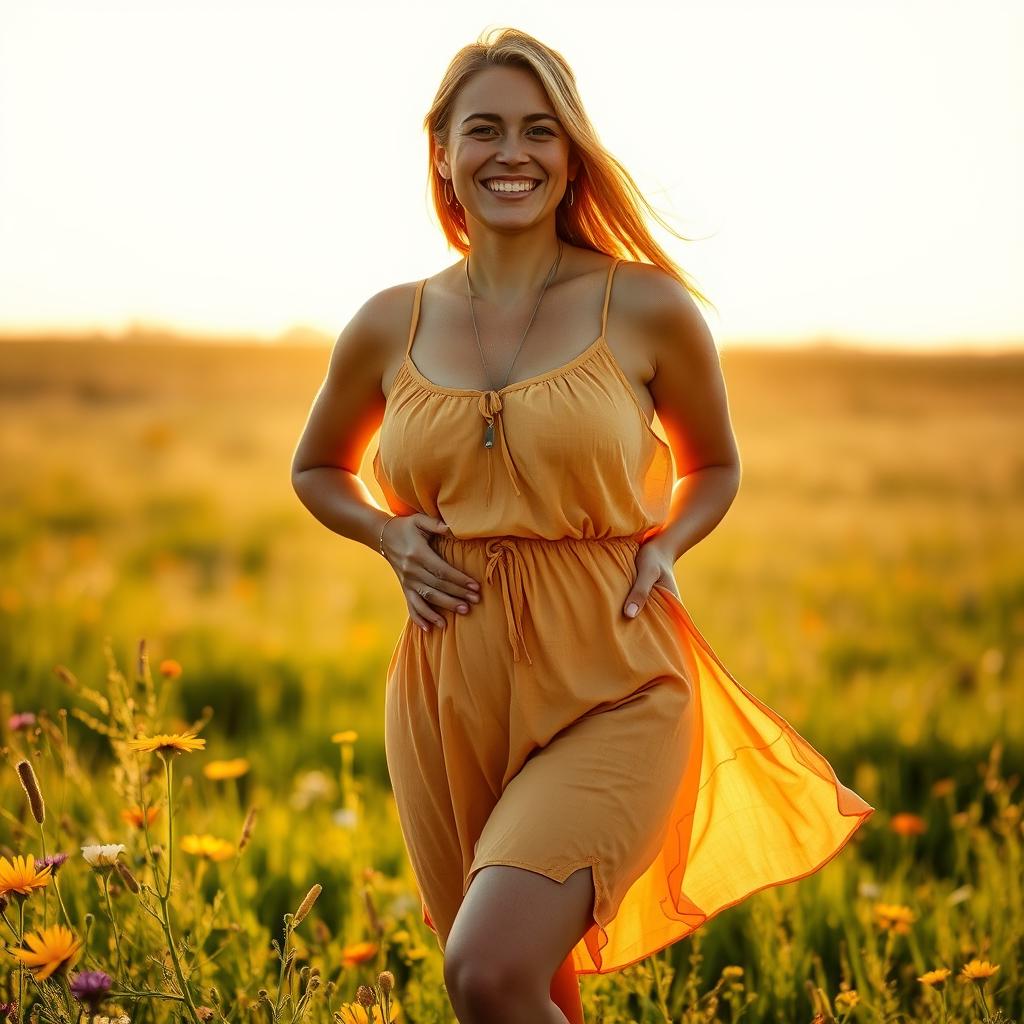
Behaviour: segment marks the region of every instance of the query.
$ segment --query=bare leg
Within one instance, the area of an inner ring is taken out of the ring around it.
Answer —
[[[504,865],[488,865],[478,870],[460,907],[445,946],[444,977],[459,1024],[583,1024],[576,973],[569,979],[566,963],[574,946],[592,924],[594,885],[589,865],[575,871],[562,884],[528,869]],[[568,1014],[553,1001],[556,994],[564,998]]]

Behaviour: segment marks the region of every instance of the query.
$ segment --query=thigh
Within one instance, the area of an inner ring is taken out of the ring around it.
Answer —
[[[593,923],[594,885],[590,865],[576,870],[561,883],[536,871],[511,865],[485,865],[476,872],[458,912],[445,948],[446,971],[457,974],[463,970],[472,973],[476,965],[485,965],[487,972],[548,987],[557,970]]]

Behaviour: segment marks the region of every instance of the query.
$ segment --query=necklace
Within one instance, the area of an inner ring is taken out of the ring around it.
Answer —
[[[562,244],[559,238],[558,243],[558,253],[547,276],[528,324],[507,371],[503,387],[507,385],[511,370],[525,340],[526,335],[534,319],[542,299],[550,282],[553,278],[560,263],[562,252]],[[469,254],[465,261],[468,297],[475,335],[485,374],[490,382],[490,376],[484,356],[474,311],[472,291],[469,273]],[[484,430],[484,448],[492,448],[494,444],[494,426],[492,421]]]

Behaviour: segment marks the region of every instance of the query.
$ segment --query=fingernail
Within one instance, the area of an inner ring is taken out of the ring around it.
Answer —
[[[468,587],[477,590],[479,590],[480,585],[477,581],[473,581],[468,584]]]
[[[627,616],[631,617],[635,617],[639,609],[639,605],[634,602],[630,602],[626,607],[625,611]]]
[[[469,609],[467,605],[458,605],[457,608],[458,611],[463,614],[468,613]]]

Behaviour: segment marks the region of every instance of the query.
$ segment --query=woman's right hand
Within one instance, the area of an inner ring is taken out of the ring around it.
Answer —
[[[429,535],[449,535],[449,527],[440,519],[420,512],[405,516],[395,516],[384,524],[381,546],[386,558],[398,577],[407,600],[410,616],[425,632],[433,623],[444,629],[447,621],[435,610],[435,606],[467,614],[471,605],[480,601],[479,583],[441,558],[430,545]]]

